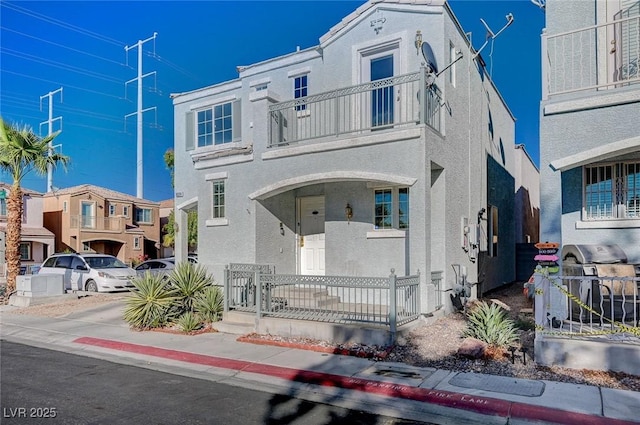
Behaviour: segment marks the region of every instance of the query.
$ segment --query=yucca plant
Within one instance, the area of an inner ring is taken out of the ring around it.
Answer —
[[[215,286],[208,287],[202,292],[196,296],[193,306],[195,311],[205,322],[210,323],[218,321],[220,319],[223,309],[223,294],[219,287]]]
[[[181,316],[177,319],[176,323],[183,332],[188,333],[196,330],[200,328],[202,324],[198,315],[192,312],[188,311]]]
[[[507,318],[506,313],[501,307],[496,304],[489,304],[483,301],[470,310],[468,314],[469,323],[464,333],[465,336],[476,338],[487,343],[487,344],[499,347],[504,347],[512,343],[517,340],[518,336],[515,324],[512,320]]]
[[[174,290],[167,289],[165,279],[161,276],[152,274],[147,272],[143,276],[135,278],[132,282],[137,290],[131,292],[130,296],[125,301],[126,305],[123,317],[132,327],[139,329],[146,329],[164,326],[172,317],[170,310],[171,306],[179,300],[176,296]]]
[[[204,266],[186,261],[184,261],[177,264],[173,271],[168,275],[169,285],[174,290],[179,300],[177,315],[180,316],[185,312],[194,312],[193,306],[195,298],[207,288],[213,285],[213,279]]]

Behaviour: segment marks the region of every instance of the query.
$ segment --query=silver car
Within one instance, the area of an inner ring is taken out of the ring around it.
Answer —
[[[165,276],[173,270],[175,266],[175,262],[171,259],[155,259],[151,260],[148,260],[141,263],[134,268],[138,276],[143,276],[147,272],[156,275],[161,274]]]

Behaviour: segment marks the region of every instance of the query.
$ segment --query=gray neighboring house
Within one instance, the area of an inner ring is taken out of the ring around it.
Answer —
[[[230,263],[273,264],[277,273],[349,276],[388,276],[392,268],[398,275],[421,274],[421,311],[429,312],[442,302],[451,310],[448,292],[438,293],[428,288],[433,272],[442,272],[445,288],[451,288],[465,271],[474,295],[515,280],[515,226],[514,211],[515,173],[514,118],[489,77],[447,2],[441,1],[368,1],[320,37],[319,45],[238,68],[238,79],[173,95],[175,139],[175,212],[179,230],[187,228],[187,211],[198,210],[198,258],[222,284],[224,266]],[[177,258],[187,258],[186,232],[179,231],[175,246]],[[439,74],[427,72],[425,65],[432,61],[425,44],[432,49]]]
[[[542,60],[543,80],[541,110],[541,240],[567,244],[618,244],[626,254],[630,263],[640,263],[640,8],[640,2],[636,0],[547,0],[546,5],[546,28],[542,38]]]

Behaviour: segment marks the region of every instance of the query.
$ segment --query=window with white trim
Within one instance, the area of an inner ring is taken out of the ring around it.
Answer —
[[[135,250],[139,250],[140,248],[140,237],[135,236],[133,240],[133,249]]]
[[[584,167],[584,197],[583,220],[640,219],[640,162],[622,162],[620,163],[602,164]]]
[[[294,78],[294,99],[300,99],[305,98],[308,94],[308,76],[307,74],[301,75]],[[306,110],[307,106],[305,102],[302,99],[298,104],[297,102],[295,109],[298,111]]]
[[[6,216],[7,214],[7,207],[6,198],[1,198],[0,201],[0,216]]]
[[[153,221],[152,212],[150,208],[136,208],[136,216],[135,218],[137,223],[152,223]]]
[[[197,132],[196,137],[198,148],[209,146],[226,144],[238,140],[240,136],[240,115],[239,100],[222,103],[205,109],[198,110],[196,116],[196,126]]]
[[[386,188],[374,190],[374,228],[377,230],[403,229],[409,229],[409,190],[405,187],[400,188]]]
[[[123,206],[123,216],[128,218],[129,216],[129,206],[125,206],[127,205]]]
[[[109,204],[109,216],[115,216],[116,214],[116,204]]]
[[[63,202],[62,209],[63,213],[66,213],[68,209],[68,204],[66,200],[64,201]]]
[[[223,179],[212,181],[212,218],[225,218],[225,180]]]
[[[32,245],[31,247],[31,242],[21,242],[20,245],[20,260],[25,261],[31,260],[32,259],[31,255],[31,251]]]

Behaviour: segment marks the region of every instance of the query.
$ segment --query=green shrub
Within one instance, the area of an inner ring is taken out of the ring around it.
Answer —
[[[197,314],[187,311],[181,316],[177,319],[176,323],[180,328],[183,332],[188,333],[196,330],[201,327],[201,323],[200,319]]]
[[[197,296],[203,292],[207,288],[213,285],[213,278],[202,265],[192,263],[188,261],[184,261],[177,264],[173,271],[168,276],[169,286],[174,289],[178,300],[176,307],[176,316],[181,316],[186,312],[194,312],[193,304]]]
[[[126,305],[123,318],[127,322],[134,328],[142,329],[146,329],[164,326],[171,318],[170,309],[172,305],[178,301],[174,291],[167,288],[164,278],[161,276],[146,273],[141,277],[135,278],[132,282],[137,291],[132,291],[130,295],[125,301]]]
[[[507,346],[517,340],[518,336],[514,322],[507,318],[506,312],[496,304],[490,305],[483,301],[469,311],[468,317],[469,323],[463,335],[478,339],[485,342],[490,345],[501,347]]]
[[[220,320],[223,309],[223,294],[219,287],[215,286],[208,287],[202,292],[196,296],[193,306],[195,311],[205,322],[210,323]]]

